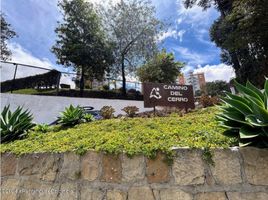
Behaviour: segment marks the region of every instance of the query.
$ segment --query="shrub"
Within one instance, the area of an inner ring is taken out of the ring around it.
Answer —
[[[0,138],[1,143],[14,141],[15,140],[23,138],[26,134],[28,130],[32,128],[34,125],[32,121],[33,117],[28,110],[23,110],[23,108],[19,107],[12,113],[9,108],[10,107],[9,105],[4,107],[2,113],[1,112]]]
[[[83,117],[84,113],[82,108],[78,106],[76,107],[75,107],[72,105],[68,106],[70,107],[66,107],[64,111],[60,113],[59,122],[60,123],[65,126],[72,126],[77,124],[81,122],[82,122]]]
[[[34,131],[39,132],[45,133],[52,130],[50,126],[47,124],[39,124],[34,127]]]
[[[102,119],[111,119],[113,117],[113,113],[115,112],[114,108],[111,106],[103,106],[100,111],[100,115],[104,118]]]
[[[83,115],[83,120],[86,122],[91,122],[95,120],[94,116],[92,114],[86,113]]]
[[[127,115],[129,117],[134,117],[139,110],[140,109],[135,106],[128,106],[126,107],[125,107],[121,110],[124,111]]]
[[[240,95],[234,95],[230,93],[226,93],[227,97],[221,99],[224,103],[220,108],[222,112],[216,116],[217,120],[221,126],[227,129],[223,134],[227,136],[239,138],[239,146],[245,146],[268,147],[268,113],[267,109],[268,103],[268,80],[266,79],[264,90],[260,90],[253,85],[249,82],[244,86],[236,82],[235,83],[236,88]]]
[[[121,87],[116,90],[120,93],[123,93],[123,87]]]
[[[135,95],[137,91],[134,89],[130,89],[127,91],[130,95],[131,94]]]
[[[72,87],[68,84],[60,84],[60,87],[64,89],[70,89]]]
[[[104,91],[108,91],[109,89],[109,85],[103,85],[102,88]]]
[[[205,108],[208,107],[213,106],[219,103],[219,101],[218,97],[214,96],[215,97],[205,96],[207,95],[202,95],[200,99],[200,101],[201,105]]]

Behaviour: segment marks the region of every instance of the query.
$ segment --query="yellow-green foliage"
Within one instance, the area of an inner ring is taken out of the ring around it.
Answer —
[[[77,125],[75,127],[59,131],[56,127],[54,131],[46,133],[31,132],[28,138],[23,140],[1,145],[1,152],[13,152],[19,154],[33,152],[56,152],[75,151],[79,153],[83,153],[87,150],[105,151],[111,153],[119,153],[124,152],[131,156],[138,154],[143,154],[150,157],[154,156],[157,151],[161,151],[169,155],[171,154],[171,147],[186,147],[199,148],[204,147],[208,148],[213,147],[223,147],[232,146],[236,141],[222,135],[223,129],[219,128],[214,119],[217,110],[214,108],[207,108],[187,114],[183,118],[176,115],[171,115],[170,117],[154,118],[131,118],[103,120]]]

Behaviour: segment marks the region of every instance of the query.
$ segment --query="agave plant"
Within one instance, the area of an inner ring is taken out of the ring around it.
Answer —
[[[47,124],[37,124],[33,129],[34,131],[39,132],[45,133],[51,130],[52,128]]]
[[[64,111],[60,113],[59,121],[58,122],[65,126],[72,126],[77,124],[81,122],[83,118],[84,112],[82,108],[78,106],[76,107],[75,107],[72,105],[68,106],[70,107],[66,107]]]
[[[27,131],[33,127],[34,126],[32,114],[27,110],[23,110],[23,108],[22,107],[18,107],[13,113],[10,111],[10,107],[9,105],[4,107],[2,112],[1,115],[1,119],[0,130],[1,134],[0,135],[1,139],[1,143],[14,141],[15,140],[20,139],[26,135]]]
[[[95,119],[93,115],[89,113],[85,113],[83,116],[83,121],[87,122],[91,122],[96,120]]]
[[[259,89],[252,84],[248,81],[245,86],[242,85],[235,81],[235,87],[239,93],[238,95],[234,95],[230,93],[226,93],[226,97],[222,98],[223,104],[219,106],[221,111],[216,117],[216,118],[220,125],[226,129],[223,134],[227,136],[233,137],[237,137],[239,140],[239,146],[245,146],[268,147],[268,83],[268,79],[266,79],[263,91]]]

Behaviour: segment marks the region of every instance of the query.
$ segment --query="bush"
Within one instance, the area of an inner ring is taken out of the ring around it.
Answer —
[[[238,138],[240,146],[245,146],[268,147],[268,113],[267,109],[268,103],[268,80],[266,79],[265,85],[263,91],[257,88],[249,82],[244,86],[236,82],[235,83],[236,88],[240,95],[234,95],[230,93],[226,93],[227,97],[221,99],[224,103],[220,108],[222,112],[216,116],[217,120],[221,126],[227,129],[223,134],[227,136]]]
[[[86,122],[91,122],[95,120],[94,116],[92,114],[86,113],[83,115],[83,120]]]
[[[102,88],[104,91],[108,91],[110,89],[109,86],[110,85],[103,85]]]
[[[125,107],[121,110],[124,111],[127,115],[127,116],[132,118],[133,117],[134,117],[139,110],[140,109],[135,106],[128,106],[126,107]]]
[[[39,124],[34,127],[34,131],[39,132],[45,133],[52,130],[52,128],[47,124]]]
[[[140,95],[141,97],[141,92],[137,90],[133,89],[129,89],[127,92],[128,96],[132,97],[131,96],[133,97],[137,97],[137,99]]]
[[[219,103],[219,101],[218,97],[214,96],[215,97],[211,97],[209,96],[203,95],[202,97],[201,95],[200,101],[201,105],[205,108],[208,107],[213,106]]]
[[[72,87],[68,84],[60,84],[60,87],[64,89],[70,89]]]
[[[85,90],[83,96],[84,97],[93,98],[97,98],[114,99],[126,99],[139,100],[143,100],[143,97],[139,91],[137,91],[136,95],[132,95],[124,96],[117,90],[101,91],[89,90]],[[80,97],[80,95],[79,90],[70,89],[68,90],[60,90],[58,94],[58,96],[63,96],[76,97]]]
[[[9,106],[5,106],[1,114],[0,136],[1,140],[0,138],[1,143],[14,141],[15,140],[23,138],[26,134],[28,130],[32,128],[34,125],[32,121],[33,119],[32,114],[27,110],[23,111],[23,107],[19,107],[12,113],[9,108],[11,106],[7,105]]]
[[[60,113],[59,122],[60,123],[65,126],[73,126],[81,122],[82,122],[83,117],[84,113],[82,108],[78,106],[76,107],[75,107],[72,105],[68,106],[70,107],[66,107],[64,111]]]
[[[113,117],[113,113],[115,112],[114,108],[111,106],[103,106],[100,111],[100,115],[104,118],[102,119],[111,119]]]
[[[134,89],[130,89],[126,92],[128,92],[128,94],[131,94],[135,95],[137,91]]]

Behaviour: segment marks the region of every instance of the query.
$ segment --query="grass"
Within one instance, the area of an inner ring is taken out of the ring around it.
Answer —
[[[235,140],[226,137],[222,135],[223,129],[218,127],[214,119],[215,114],[217,110],[215,107],[192,112],[182,117],[173,114],[169,117],[143,118],[137,118],[115,119],[95,121],[78,125],[72,128],[68,128],[61,130],[54,128],[54,130],[46,133],[36,132],[29,133],[28,137],[23,140],[19,140],[8,144],[1,144],[1,152],[13,152],[17,154],[36,152],[59,152],[74,151],[81,154],[88,150],[104,151],[110,153],[119,153],[124,152],[131,156],[139,154],[143,154],[149,157],[153,157],[157,151],[162,151],[168,155],[172,154],[172,147],[210,148],[213,147],[227,147],[236,144]]]
[[[16,94],[27,94],[31,95],[38,94],[48,94],[52,93],[52,94],[56,92],[56,89],[36,89],[28,88],[30,89],[25,89],[15,90],[11,93]]]

